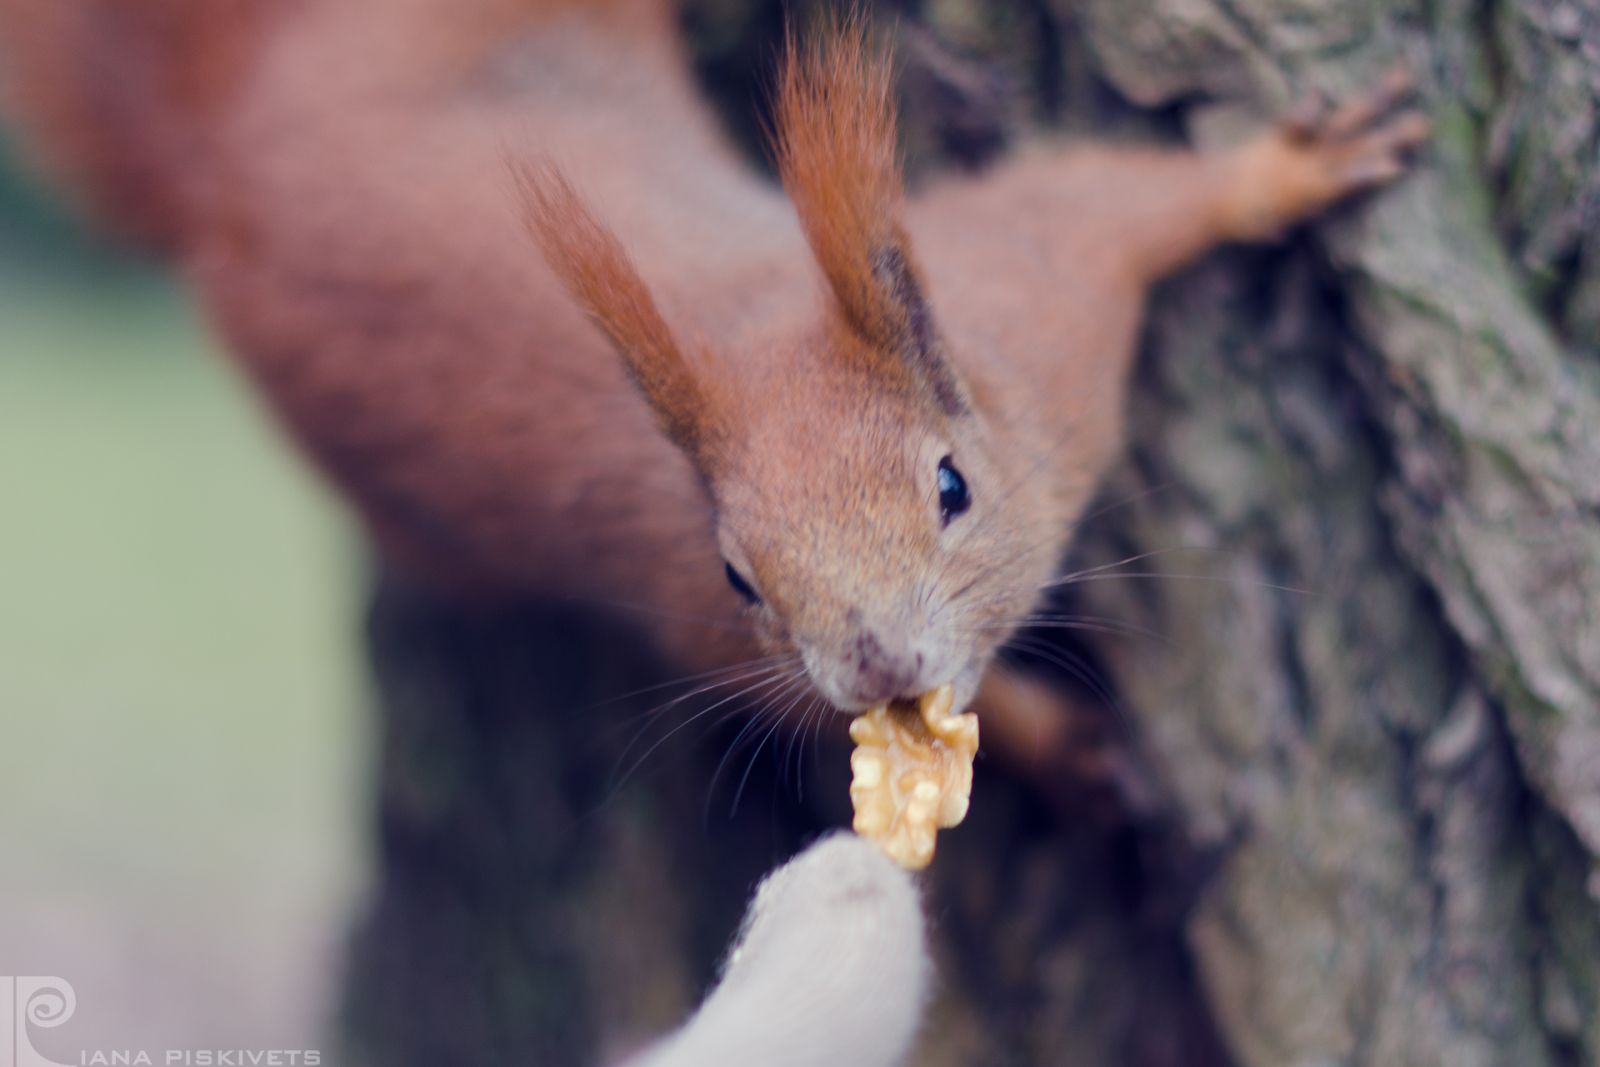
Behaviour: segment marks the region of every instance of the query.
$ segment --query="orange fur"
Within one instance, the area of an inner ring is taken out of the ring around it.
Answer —
[[[60,3],[55,0],[0,0],[0,64],[7,112],[23,121],[54,173],[69,183],[89,208],[131,240],[170,254],[192,220],[187,217],[196,190],[184,164],[204,151],[199,142],[234,88],[272,18],[288,15],[295,3],[272,4],[264,0],[148,0],[136,6],[111,0]]]
[[[654,409],[667,435],[690,455],[705,461],[721,436],[712,401],[716,380],[707,367],[695,368],[679,348],[646,285],[614,234],[597,222],[569,179],[549,164],[522,166],[516,170],[528,223],[548,261],[577,300],[611,340]]]
[[[840,349],[863,359],[881,377],[905,377],[928,392],[941,407],[953,413],[967,408],[966,390],[946,360],[903,222],[904,190],[898,153],[896,113],[892,96],[892,54],[876,47],[859,8],[825,22],[821,31],[804,44],[791,33],[780,76],[774,144],[783,185],[795,206],[809,245],[832,290],[843,324],[867,343]]]
[[[872,54],[859,13],[803,44],[791,34],[779,83],[775,146],[782,183],[796,207],[808,241],[846,316],[873,340],[891,340],[900,332],[897,309],[883,301],[880,282],[872,270],[873,259],[884,250],[907,245],[901,219],[903,197],[889,56]]]
[[[954,680],[966,705],[995,652],[1056,567],[1070,528],[1119,445],[1122,398],[1146,288],[1159,275],[1221,240],[1261,236],[1382,177],[1416,131],[1359,123],[1354,133],[1271,133],[1224,157],[1132,150],[1028,152],[981,177],[950,180],[907,202],[900,187],[887,61],[869,47],[861,22],[847,20],[790,52],[779,96],[778,152],[789,203],[744,167],[716,130],[672,41],[667,0],[299,0],[230,42],[227,63],[205,58],[207,33],[174,37],[199,72],[180,94],[148,62],[36,65],[29,80],[48,91],[24,97],[44,136],[132,217],[152,209],[233,350],[300,442],[357,505],[388,552],[441,583],[626,604],[661,649],[693,666],[725,666],[761,645],[800,657],[823,696],[846,708],[886,693]],[[190,0],[0,0],[13,26],[58,61],[84,39],[113,54],[123,20],[203,26]],[[972,487],[970,512],[942,515],[939,468],[954,464]],[[503,161],[512,157],[556,160],[570,181],[538,168],[521,170],[522,218]],[[133,99],[141,120],[117,129],[88,100]],[[726,561],[762,600],[744,609],[720,576]],[[833,299],[816,307],[819,272]]]

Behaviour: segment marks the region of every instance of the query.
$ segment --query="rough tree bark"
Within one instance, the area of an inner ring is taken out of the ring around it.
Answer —
[[[1419,73],[1439,134],[1424,168],[1400,187],[1275,249],[1226,252],[1167,284],[1154,302],[1131,417],[1131,448],[1068,565],[1075,571],[1155,553],[1066,588],[1072,610],[1157,636],[1099,637],[1072,648],[1114,692],[1106,726],[1146,769],[1153,796],[1120,812],[1044,800],[994,766],[980,767],[971,825],[943,842],[929,897],[945,983],[920,1065],[1577,1065],[1600,1063],[1600,9],[1554,0],[930,0],[900,7],[912,171],[979,164],[1028,127],[1213,143],[1308,91],[1349,92],[1402,56]],[[715,772],[738,727],[674,734],[620,790],[609,787],[639,702],[603,702],[656,676],[626,635],[554,608],[475,619],[390,585],[375,602],[373,647],[388,740],[382,768],[382,885],[354,952],[347,1030],[356,1062],[592,1064],[677,1017],[706,980],[758,872],[846,814],[846,755],[831,741],[809,758],[757,762],[736,818],[725,817],[746,758]],[[687,21],[714,94],[738,100],[774,46],[776,5],[741,0],[693,0]],[[756,127],[735,105],[734,128]]]

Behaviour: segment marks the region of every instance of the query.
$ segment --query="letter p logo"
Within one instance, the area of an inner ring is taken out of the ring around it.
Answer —
[[[37,1053],[32,1044],[31,1027],[53,1028],[67,1021],[75,1013],[76,1003],[75,991],[67,981],[55,977],[33,976],[14,977],[0,976],[0,1067],[72,1067]]]

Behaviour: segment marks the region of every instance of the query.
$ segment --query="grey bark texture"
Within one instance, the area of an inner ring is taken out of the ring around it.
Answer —
[[[1130,417],[1130,448],[1070,559],[1063,604],[1104,624],[1032,657],[1042,671],[1061,661],[1105,690],[1102,733],[1142,769],[1142,794],[1050,796],[983,764],[970,823],[944,840],[928,893],[944,981],[919,1065],[1574,1066],[1600,1064],[1600,9],[1556,0],[930,0],[897,6],[911,173],[982,164],[1019,137],[1067,134],[1220,143],[1307,93],[1348,94],[1404,58],[1437,121],[1437,142],[1414,177],[1274,248],[1224,252],[1169,282],[1153,300]],[[374,659],[388,740],[381,773],[383,883],[354,950],[347,1026],[355,1063],[595,1064],[678,1017],[705,984],[757,875],[821,829],[847,821],[845,749],[827,738],[799,755],[781,738],[718,767],[742,724],[674,733],[620,788],[611,779],[667,731],[616,695],[664,676],[621,633],[555,608],[476,618],[389,584],[374,605]],[[780,13],[754,0],[692,0],[685,26],[736,132],[759,128],[742,101],[772,54]]]

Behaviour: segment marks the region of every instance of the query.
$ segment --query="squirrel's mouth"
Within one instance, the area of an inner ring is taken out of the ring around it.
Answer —
[[[934,724],[950,717],[953,712],[955,691],[953,682],[947,682],[912,698],[897,698],[875,704],[867,709],[866,714],[884,711],[891,715],[904,716],[920,720],[931,730]]]

